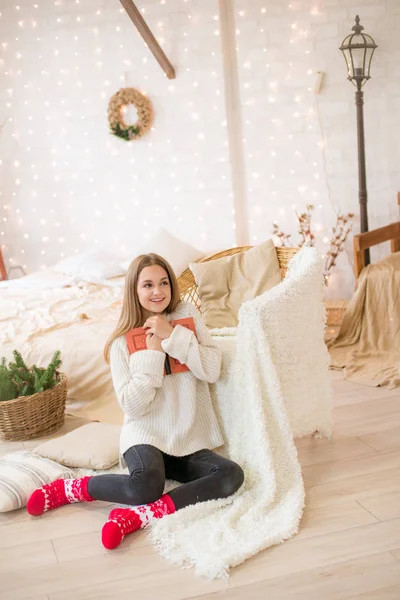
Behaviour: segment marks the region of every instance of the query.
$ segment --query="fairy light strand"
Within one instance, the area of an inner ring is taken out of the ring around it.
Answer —
[[[168,0],[160,0],[153,31],[168,54],[172,41],[185,49],[180,60],[182,69],[178,78],[166,86],[163,74],[140,37],[133,36],[132,25],[124,10],[118,7],[100,7],[89,20],[79,1],[69,5],[59,0],[44,4],[40,3],[22,8],[16,3],[7,18],[7,33],[0,38],[0,80],[7,92],[0,106],[0,114],[8,117],[7,129],[2,132],[2,148],[9,148],[12,164],[0,164],[0,240],[9,265],[22,264],[29,270],[50,265],[65,256],[88,249],[103,239],[112,240],[116,252],[132,247],[132,225],[138,218],[141,225],[135,232],[137,246],[162,225],[176,235],[200,247],[232,245],[234,237],[232,221],[228,216],[232,200],[230,183],[226,127],[220,125],[225,119],[219,33],[215,32],[216,22],[184,0],[172,17]],[[157,114],[151,133],[139,143],[127,144],[109,137],[105,112],[109,96],[125,84],[138,88],[155,98]],[[206,31],[209,41],[202,65],[196,66],[196,27]],[[210,85],[210,77],[215,90],[210,109],[200,99]],[[176,118],[181,120],[185,136],[178,132]],[[29,62],[33,54],[37,58],[34,72]],[[182,14],[186,16],[184,28],[178,27]],[[115,211],[113,200],[118,197],[120,208]],[[208,143],[212,144],[213,154],[206,150]]]

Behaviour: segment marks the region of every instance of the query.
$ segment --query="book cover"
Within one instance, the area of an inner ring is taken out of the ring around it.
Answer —
[[[125,334],[129,352],[131,354],[135,352],[147,349],[146,342],[146,328],[134,328]],[[184,372],[189,370],[186,364],[181,363],[176,359],[166,354],[164,375],[173,374]],[[184,318],[171,321],[172,326],[180,325],[189,329],[196,335],[195,323],[193,317]]]

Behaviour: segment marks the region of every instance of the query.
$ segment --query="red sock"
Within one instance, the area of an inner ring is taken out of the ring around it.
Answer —
[[[35,516],[39,516],[44,512],[70,503],[81,502],[89,502],[95,500],[88,494],[87,487],[89,476],[81,478],[75,479],[60,479],[35,490],[30,497],[27,504],[27,509],[28,513]]]
[[[116,548],[122,541],[126,535],[133,532],[146,527],[152,518],[160,518],[166,515],[174,513],[176,509],[172,500],[166,493],[158,501],[144,505],[141,505],[134,508],[116,508],[110,512],[109,517],[102,530],[102,542],[105,548],[110,549]]]

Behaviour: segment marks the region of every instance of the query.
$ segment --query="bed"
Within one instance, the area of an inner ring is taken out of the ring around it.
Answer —
[[[47,270],[27,276],[29,277],[0,283],[0,336],[1,356],[12,358],[13,349],[18,349],[29,364],[43,365],[48,363],[55,350],[61,350],[63,360],[62,369],[68,376],[68,411],[92,420],[96,419],[120,423],[123,416],[116,407],[109,369],[102,356],[105,341],[111,333],[119,317],[124,280],[123,276],[97,284]]]

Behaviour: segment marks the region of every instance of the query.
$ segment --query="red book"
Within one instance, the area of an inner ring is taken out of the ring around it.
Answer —
[[[146,342],[146,328],[134,328],[125,334],[129,352],[131,354],[135,352],[147,349]],[[189,370],[186,364],[181,363],[176,359],[166,354],[164,375],[184,372]],[[193,317],[185,317],[187,318],[178,319],[170,322],[173,327],[180,325],[189,329],[196,334],[195,324]]]

